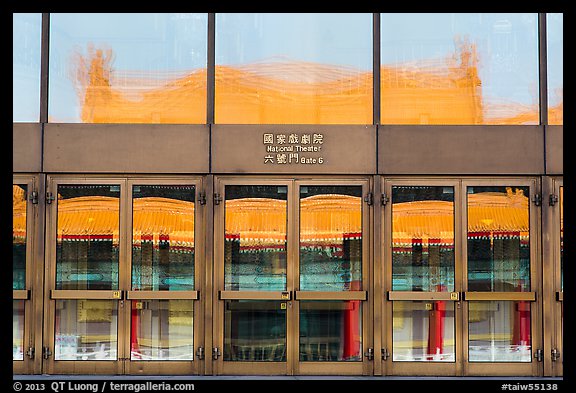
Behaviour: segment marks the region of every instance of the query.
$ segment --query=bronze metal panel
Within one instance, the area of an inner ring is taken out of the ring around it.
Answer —
[[[340,300],[345,301],[350,300],[354,300],[367,301],[367,291],[342,291],[338,292],[318,291],[295,291],[295,300]]]
[[[559,175],[563,174],[563,126],[557,125],[559,126],[546,126],[545,130],[546,134],[546,174],[555,175]]]
[[[437,300],[448,301],[459,301],[459,292],[422,292],[400,291],[388,291],[388,300],[393,301],[433,301]]]
[[[98,299],[121,300],[122,298],[122,291],[110,290],[55,290],[51,290],[51,294],[50,298],[54,300],[57,299]]]
[[[39,123],[13,123],[13,172],[42,172],[42,125]]]
[[[368,125],[331,126],[327,125],[212,125],[212,173],[262,173],[277,174],[281,173],[298,174],[374,174],[376,170],[376,126]],[[299,138],[303,135],[321,135],[322,143],[289,143],[289,134],[296,134]],[[285,147],[293,147],[293,151],[267,151],[268,148]],[[264,134],[273,134],[274,143],[264,144]],[[277,163],[277,154],[286,154],[287,163]],[[276,144],[277,135],[286,135],[286,143]],[[316,163],[301,163],[301,158],[316,159]],[[298,149],[320,147],[318,151],[302,151]],[[295,163],[295,157],[290,157],[290,154],[298,154],[299,163]],[[272,156],[273,162],[265,159],[268,154]],[[292,158],[292,163],[288,162]]]
[[[378,172],[384,174],[542,174],[544,170],[543,126],[447,126],[421,125],[411,126],[389,125],[391,126],[378,126]]]
[[[468,292],[464,292],[463,300],[468,301],[531,301],[536,301],[536,292]]]
[[[205,173],[209,171],[209,127],[205,125],[105,124],[46,124],[44,142],[44,170],[48,172],[58,172],[93,173],[97,172],[120,173]]]
[[[161,291],[127,291],[127,300],[141,300],[164,299],[184,299],[199,300],[199,291],[169,291],[163,290]]]

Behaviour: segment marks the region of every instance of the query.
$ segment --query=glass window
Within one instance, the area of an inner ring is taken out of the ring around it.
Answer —
[[[216,14],[216,50],[215,123],[242,124],[372,124],[372,14],[334,13],[330,14],[284,13],[225,14]]]
[[[42,14],[38,13],[33,14],[25,13],[13,13],[13,122],[40,122],[40,81]]]
[[[56,300],[55,327],[55,360],[117,360],[117,354],[118,301],[114,300],[83,300]]]
[[[286,289],[287,245],[287,186],[259,186],[227,185],[225,189],[225,231],[224,262],[225,290],[246,291],[282,291]]]
[[[133,218],[132,257],[132,290],[194,290],[194,266],[195,254],[194,231],[194,215],[195,185],[134,185],[133,190]]]
[[[362,361],[362,302],[355,300],[350,301],[300,301],[299,332],[299,361]]]
[[[13,300],[13,323],[12,327],[13,337],[13,360],[24,360],[24,331],[25,309],[25,300]]]
[[[26,289],[26,254],[27,232],[27,185],[13,185],[13,217],[12,221],[13,227],[13,290],[21,290]]]
[[[57,239],[56,248],[56,289],[80,290],[84,289],[93,290],[109,290],[118,288],[119,258],[119,245],[120,185],[58,185],[58,194]]]
[[[286,303],[273,301],[230,300],[226,300],[224,316],[224,361],[244,361],[277,362],[286,361]]]
[[[470,362],[531,362],[531,309],[530,302],[524,301],[470,301],[469,306],[468,328],[469,336],[469,343],[468,354]]]
[[[132,325],[131,334],[131,360],[164,360],[194,361],[193,330],[193,300],[137,300],[131,302],[132,306],[131,321]]]
[[[300,291],[353,291],[362,289],[362,186],[300,186]]]
[[[539,124],[538,29],[538,15],[518,13],[458,13],[407,13],[381,14],[381,124]]]
[[[394,291],[450,292],[454,290],[454,188],[438,186],[392,186],[392,286]]]
[[[530,239],[529,216],[529,187],[475,186],[467,188],[467,200],[468,224],[467,243],[468,287],[470,291],[505,292],[530,291]]]
[[[546,25],[547,33],[547,57],[548,109],[548,124],[555,125],[563,125],[563,13],[546,14],[547,21]]]
[[[50,41],[49,122],[76,123],[206,123],[207,14],[169,14],[147,13],[125,14],[58,13],[51,14]]]
[[[393,347],[392,351],[393,361],[412,361],[455,362],[455,328],[454,303],[445,301],[394,301],[393,306]]]

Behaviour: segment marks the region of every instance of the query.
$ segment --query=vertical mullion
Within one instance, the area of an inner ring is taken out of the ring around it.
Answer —
[[[213,124],[215,111],[214,112],[215,98],[215,13],[208,13],[207,52],[207,113],[206,124]]]
[[[48,83],[49,61],[49,46],[50,24],[50,13],[42,13],[41,42],[41,58],[40,81],[40,117],[39,119],[40,123],[48,123]]]
[[[540,125],[548,125],[548,98],[547,94],[548,90],[547,81],[547,40],[546,13],[538,13],[538,46],[539,68],[539,90],[540,112]]]
[[[380,92],[380,61],[381,63],[380,54],[380,17],[380,13],[373,13],[373,124],[377,125],[380,124],[380,109],[381,105],[380,101],[381,97]]]

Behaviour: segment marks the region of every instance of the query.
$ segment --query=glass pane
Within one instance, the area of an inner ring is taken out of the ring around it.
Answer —
[[[300,361],[362,361],[362,301],[300,301],[299,333]]]
[[[19,290],[26,289],[26,254],[27,232],[27,185],[13,185],[13,250],[13,290]]]
[[[192,123],[201,124],[206,122],[207,14],[165,13],[52,13],[50,26],[49,93],[49,121],[67,123]]]
[[[394,301],[393,306],[393,347],[392,351],[393,361],[416,361],[455,362],[455,335],[454,302],[442,301]]]
[[[13,360],[24,360],[24,336],[25,300],[13,300],[13,323],[12,327],[13,349]]]
[[[469,360],[473,362],[531,362],[531,317],[530,302],[524,301],[469,301]]]
[[[117,360],[117,327],[118,301],[114,300],[56,300],[55,327],[55,360]]]
[[[257,186],[229,185],[225,187],[225,230],[224,263],[225,290],[250,291],[258,290],[267,291],[281,291],[286,289],[287,199],[287,186]]]
[[[56,260],[56,289],[93,289],[106,290],[118,288],[119,238],[119,209],[120,185],[58,185],[58,208],[57,231]]]
[[[300,290],[315,291],[341,291],[362,290],[362,186],[300,186]]]
[[[225,302],[224,329],[224,361],[272,361],[281,362],[286,361],[286,303],[273,301],[227,300]]]
[[[548,111],[548,124],[555,125],[563,125],[563,13],[546,13],[547,48],[547,57]]]
[[[40,80],[41,46],[42,13],[13,13],[13,122],[40,122]]]
[[[382,13],[381,21],[381,124],[539,124],[538,23],[538,14],[514,13]]]
[[[193,300],[136,300],[131,302],[132,309],[131,318],[131,360],[164,360],[194,361],[193,330]]]
[[[392,286],[394,291],[414,291],[439,292],[454,291],[454,187],[434,186],[392,186]]]
[[[241,124],[373,124],[372,28],[372,14],[334,13],[319,14],[301,13],[216,13],[216,46],[215,117],[216,123]]]
[[[194,217],[195,185],[134,185],[133,190],[133,226],[132,249],[132,290],[194,290],[195,251],[194,232]]]
[[[504,187],[500,186],[486,187],[475,187],[467,187],[468,232],[467,238],[468,272],[468,291],[490,291],[503,292],[530,291],[530,238],[529,215],[529,187]]]

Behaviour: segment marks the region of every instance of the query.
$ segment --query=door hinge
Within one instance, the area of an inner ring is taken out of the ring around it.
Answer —
[[[196,354],[198,359],[200,360],[204,360],[205,356],[204,348],[201,346],[199,347],[198,348]]]
[[[38,199],[39,195],[37,191],[32,191],[29,198],[32,204],[38,204]]]
[[[219,193],[215,193],[214,196],[214,203],[215,205],[219,205],[222,201],[222,198],[220,194]]]
[[[541,194],[535,193],[532,199],[532,200],[536,206],[541,206],[542,200]]]
[[[373,205],[373,193],[369,192],[364,198],[364,200],[369,206]]]
[[[381,196],[381,205],[384,206],[388,203],[389,199],[389,197],[385,194],[387,193],[382,193]]]
[[[558,196],[554,194],[550,194],[549,197],[549,204],[550,206],[554,206],[558,201]]]
[[[368,360],[372,361],[374,358],[374,350],[371,346],[366,353],[364,355]]]
[[[381,351],[381,356],[382,360],[386,361],[389,358],[390,354],[387,350],[386,348],[382,348]]]
[[[221,353],[218,347],[214,347],[212,351],[212,356],[213,360],[217,360],[221,354]]]
[[[553,362],[557,361],[560,357],[560,353],[555,347],[551,352],[551,358]]]
[[[542,362],[543,360],[543,350],[541,349],[537,349],[535,352],[534,357],[538,362]]]
[[[35,355],[35,348],[33,347],[29,347],[29,348],[26,353],[26,354],[30,359],[34,359]]]
[[[52,354],[52,353],[49,348],[49,347],[46,346],[42,348],[43,359],[48,359]]]
[[[54,195],[50,192],[47,192],[46,195],[46,202],[47,204],[51,204],[55,199]]]
[[[206,203],[206,193],[204,192],[200,192],[199,195],[199,201],[198,201],[200,205],[205,205]]]

